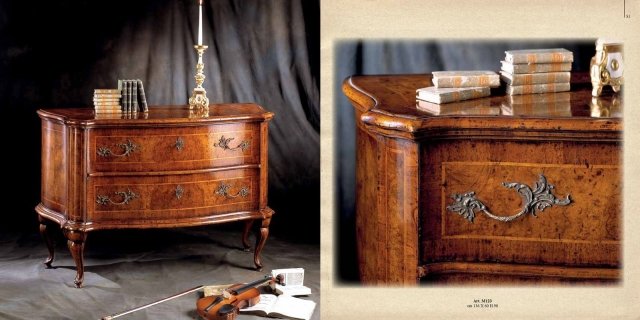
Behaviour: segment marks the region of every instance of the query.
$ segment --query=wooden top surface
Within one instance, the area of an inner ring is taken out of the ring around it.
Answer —
[[[160,125],[196,123],[224,122],[235,121],[260,121],[269,120],[273,117],[273,113],[266,111],[258,104],[213,104],[209,106],[209,114],[204,116],[193,112],[185,105],[163,106],[149,106],[149,112],[125,113],[113,113],[95,114],[93,107],[79,108],[42,109],[38,111],[39,116],[44,119],[57,120],[71,125],[90,126],[118,126],[130,124],[145,125]]]
[[[522,95],[510,97],[504,93],[505,85],[497,89],[492,89],[492,95],[489,97],[439,105],[427,103],[427,107],[436,107],[439,111],[433,112],[417,106],[416,89],[431,86],[431,74],[353,76],[345,79],[342,90],[360,113],[361,125],[385,135],[415,138],[431,133],[456,130],[502,130],[519,131],[591,133],[604,140],[622,140],[622,94],[616,94],[607,86],[599,98],[592,98],[589,73],[572,73],[571,92],[543,94],[548,96],[545,101],[554,100],[554,96],[561,97],[558,102],[539,102],[541,95]]]

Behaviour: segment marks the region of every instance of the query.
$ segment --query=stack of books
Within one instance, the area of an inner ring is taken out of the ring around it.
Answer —
[[[570,76],[573,59],[573,52],[560,48],[555,49],[538,49],[516,50],[505,51],[505,60],[500,62],[502,66],[500,72],[502,80],[507,83],[506,94],[513,95],[570,91]]]
[[[120,90],[116,89],[95,89],[93,98],[94,104],[95,113],[120,113],[122,109],[120,103],[121,95]]]
[[[433,103],[440,104],[471,99],[486,97],[491,94],[490,87],[500,87],[500,79],[498,74],[492,71],[434,71],[432,80],[434,87],[421,88],[416,90],[416,99]]]
[[[148,112],[148,107],[142,81],[138,79],[134,80],[118,80],[118,88],[122,93],[122,107],[123,111],[128,112],[134,112],[134,113],[139,111]]]

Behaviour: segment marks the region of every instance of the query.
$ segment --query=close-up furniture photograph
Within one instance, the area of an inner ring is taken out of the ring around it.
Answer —
[[[418,285],[542,285],[553,286],[592,285],[613,286],[622,285],[622,221],[623,67],[623,44],[617,40],[585,39],[562,41],[516,39],[502,41],[470,40],[427,41],[342,41],[337,44],[336,90],[344,95],[337,100],[337,130],[341,138],[337,147],[338,241],[342,244],[337,254],[338,279],[348,284],[413,286]]]
[[[261,312],[306,319],[320,320],[320,192],[319,1],[164,0],[160,1],[52,1],[35,3],[9,0],[0,2],[0,106],[15,125],[3,127],[7,148],[13,156],[6,159],[7,168],[21,173],[21,179],[7,182],[16,193],[8,197],[13,212],[5,211],[0,229],[0,319],[261,319]]]

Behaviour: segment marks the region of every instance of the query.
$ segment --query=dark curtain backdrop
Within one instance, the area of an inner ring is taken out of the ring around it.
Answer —
[[[364,41],[356,40],[337,43],[335,51],[336,76],[334,86],[336,97],[335,127],[336,139],[336,192],[338,229],[336,231],[339,245],[336,253],[337,277],[342,282],[352,282],[358,280],[355,240],[355,122],[353,108],[341,91],[341,84],[346,77],[356,74],[397,74],[428,73],[441,70],[491,70],[498,71],[500,67],[500,60],[504,60],[505,50],[543,48],[566,48],[574,53],[573,71],[588,71],[590,60],[595,52],[595,39],[582,39],[578,41],[557,40],[551,41],[521,41],[503,40],[497,41],[467,40],[445,41]]]
[[[19,173],[20,179],[2,182],[13,192],[5,195],[16,210],[2,210],[2,229],[36,231],[37,225],[34,207],[39,202],[40,180],[40,128],[36,110],[40,108],[67,107],[91,107],[93,88],[115,88],[119,79],[140,78],[144,83],[148,101],[151,105],[186,104],[194,85],[196,54],[193,48],[197,37],[198,9],[196,0],[98,1],[94,0],[24,1],[0,1],[0,109],[5,122],[1,130],[4,169]],[[204,85],[211,103],[226,102],[254,102],[275,113],[275,117],[270,126],[269,149],[269,204],[276,212],[272,225],[272,235],[319,243],[319,1],[297,0],[204,0],[204,44],[209,46],[204,57],[206,79]]]

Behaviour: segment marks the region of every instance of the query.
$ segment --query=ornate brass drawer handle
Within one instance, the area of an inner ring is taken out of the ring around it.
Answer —
[[[515,189],[523,197],[524,205],[521,211],[514,215],[510,216],[497,216],[488,211],[486,206],[479,200],[475,198],[475,192],[471,191],[463,194],[453,194],[452,198],[455,202],[451,205],[447,206],[448,210],[455,212],[462,216],[472,223],[475,217],[475,212],[481,211],[491,218],[503,222],[508,222],[516,219],[523,215],[530,213],[536,218],[536,212],[541,212],[548,207],[555,205],[565,206],[571,203],[570,194],[567,194],[566,199],[558,199],[551,192],[555,186],[547,183],[546,177],[540,173],[539,180],[535,185],[533,190],[527,185],[514,182],[503,182],[502,185],[507,188]]]
[[[126,190],[128,191],[114,192],[115,195],[117,195],[121,196],[123,200],[120,202],[115,202],[111,200],[109,196],[105,195],[97,195],[96,200],[97,203],[101,205],[106,205],[110,203],[116,205],[125,205],[135,198],[139,197],[139,195],[134,193],[129,189]]]
[[[235,198],[240,196],[244,198],[248,196],[249,194],[249,188],[245,186],[240,189],[235,195],[233,195],[229,193],[229,189],[231,188],[231,185],[223,183],[216,189],[215,194],[217,195],[221,195],[226,197],[227,198]]]
[[[214,143],[214,147],[219,147],[224,150],[233,150],[240,149],[243,151],[245,151],[250,148],[250,141],[248,140],[243,140],[240,144],[235,147],[229,147],[229,143],[230,141],[236,138],[226,138],[223,136],[225,135],[221,136],[218,142]]]
[[[175,148],[179,151],[181,151],[184,147],[184,140],[180,137],[179,136],[176,140],[175,144]]]
[[[175,197],[180,200],[184,193],[184,190],[182,186],[181,185],[177,185],[175,191]]]
[[[123,152],[120,154],[116,154],[107,147],[100,147],[96,150],[98,155],[103,157],[114,156],[119,157],[128,156],[138,148],[138,145],[134,144],[130,139],[127,139],[126,143],[120,144],[117,145],[121,148],[122,148]]]

